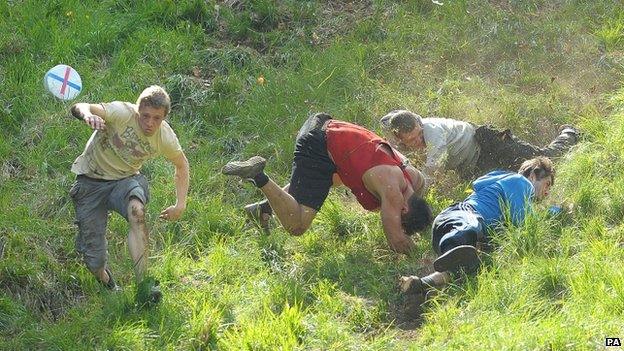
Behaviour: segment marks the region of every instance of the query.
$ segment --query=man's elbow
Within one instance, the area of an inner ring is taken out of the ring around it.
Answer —
[[[188,160],[185,155],[186,154],[182,153],[179,160],[176,162],[174,162],[176,170],[176,173],[180,175],[188,175],[190,170],[190,166]]]
[[[307,230],[308,228],[301,226],[297,226],[299,227],[284,227],[289,234],[293,236],[300,236],[304,234]]]

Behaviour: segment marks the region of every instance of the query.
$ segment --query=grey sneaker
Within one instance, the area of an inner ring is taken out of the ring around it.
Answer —
[[[270,228],[269,225],[269,221],[272,215],[271,211],[267,212],[265,210],[266,207],[268,207],[268,202],[265,206],[264,201],[260,202],[256,202],[245,206],[244,209],[248,217],[262,229],[266,232],[268,232]]]
[[[439,272],[443,272],[447,271],[452,272],[462,269],[468,272],[476,271],[480,264],[480,260],[475,247],[470,245],[460,245],[444,253],[434,261],[434,269]]]
[[[233,161],[226,164],[222,169],[222,173],[225,175],[231,175],[238,176],[244,179],[250,179],[257,175],[263,171],[266,164],[266,160],[260,156],[254,156],[249,159],[245,161]]]

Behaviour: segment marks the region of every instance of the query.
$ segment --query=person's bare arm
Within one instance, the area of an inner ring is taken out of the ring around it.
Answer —
[[[407,165],[405,170],[409,174],[412,181],[412,187],[415,194],[419,197],[423,197],[427,190],[427,184],[424,176],[421,172],[411,165]]]
[[[174,178],[176,190],[176,204],[169,207],[162,211],[159,217],[160,218],[174,221],[178,219],[186,209],[186,201],[188,192],[190,175],[189,174],[189,164],[185,155],[182,151],[179,155],[169,160],[175,165],[175,173]]]
[[[94,130],[102,130],[106,128],[105,120],[106,112],[101,104],[77,103],[70,108],[71,114],[76,118],[82,120]]]
[[[401,189],[402,182],[404,182],[403,174],[399,167],[393,166],[377,166],[367,172],[363,180],[367,188],[372,192],[377,195],[381,202],[381,207],[380,211],[383,229],[390,247],[393,250],[400,253],[408,253],[416,246],[411,238],[405,234],[401,224],[401,215],[405,206],[405,201]]]
[[[344,185],[342,181],[342,180],[338,174],[339,173],[334,173],[332,176],[332,187],[338,187]]]

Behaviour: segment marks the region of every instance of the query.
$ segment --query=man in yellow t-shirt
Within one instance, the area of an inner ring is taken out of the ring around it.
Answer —
[[[189,183],[189,164],[175,133],[165,120],[170,110],[170,99],[165,90],[158,86],[151,86],[143,91],[135,104],[118,101],[100,104],[78,103],[71,107],[71,113],[94,130],[83,152],[72,165],[72,172],[76,174],[77,178],[70,191],[76,210],[76,221],[79,230],[76,240],[77,251],[81,254],[87,267],[104,286],[114,290],[118,288],[107,265],[108,256],[106,234],[108,213],[111,209],[123,216],[129,222],[128,247],[133,260],[137,287],[137,298],[140,303],[159,302],[161,295],[157,281],[146,276],[148,255],[148,232],[145,222],[145,206],[149,199],[148,181],[139,171],[144,162],[159,155],[165,156],[175,167],[176,204],[161,211],[160,218],[176,221],[185,210]]]

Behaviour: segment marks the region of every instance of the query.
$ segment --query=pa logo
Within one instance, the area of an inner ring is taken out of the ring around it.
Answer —
[[[615,337],[613,338],[607,337],[605,341],[605,345],[608,346],[612,346],[616,347],[618,346],[622,346],[621,340],[619,338]]]

